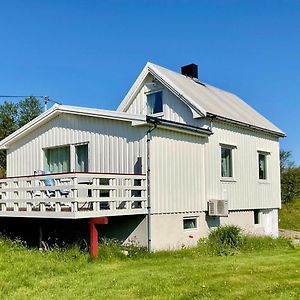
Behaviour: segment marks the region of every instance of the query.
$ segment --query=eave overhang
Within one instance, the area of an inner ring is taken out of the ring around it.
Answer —
[[[199,127],[186,124],[167,120],[156,117],[150,116],[146,116],[146,120],[148,124],[152,124],[155,126],[159,128],[173,130],[195,135],[203,136],[207,137],[213,134],[213,133],[210,129],[202,128]]]
[[[245,128],[252,129],[257,131],[262,132],[279,137],[286,137],[285,133],[273,131],[265,128],[253,125],[239,121],[224,117],[207,112],[207,117],[213,120],[217,120],[221,121],[235,125]]]

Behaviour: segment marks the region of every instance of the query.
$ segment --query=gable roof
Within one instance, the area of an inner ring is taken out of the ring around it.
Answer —
[[[121,103],[117,110],[120,111],[126,111],[130,105],[142,85],[144,80],[148,74],[152,74],[156,78],[187,105],[191,108],[194,117],[214,117],[225,121],[242,125],[248,127],[252,127],[258,130],[267,131],[279,136],[285,136],[285,134],[277,127],[256,111],[239,97],[229,92],[217,88],[207,84],[203,83],[181,74],[151,63],[147,63],[143,70]]]
[[[105,118],[117,120],[124,121],[132,122],[133,126],[136,123],[146,123],[146,117],[139,115],[132,115],[127,113],[105,110],[96,109],[71,106],[61,105],[56,104],[48,110],[43,113],[4,139],[0,141],[0,149],[7,149],[10,144],[21,138],[29,133],[38,127],[48,122],[57,116],[63,113],[70,114],[80,115],[92,117]]]
[[[0,149],[8,149],[11,144],[25,136],[37,128],[48,122],[56,117],[61,114],[69,114],[99,118],[109,119],[122,121],[127,122],[131,122],[132,126],[136,126],[150,124],[154,124],[159,127],[177,131],[185,132],[190,134],[194,134],[202,136],[207,136],[213,134],[209,129],[201,128],[186,124],[183,124],[171,121],[165,120],[161,120],[157,118],[150,118],[143,115],[133,115],[129,113],[105,110],[89,108],[71,106],[61,105],[56,104],[48,110],[43,113],[22,127],[20,128],[4,139],[0,141]]]

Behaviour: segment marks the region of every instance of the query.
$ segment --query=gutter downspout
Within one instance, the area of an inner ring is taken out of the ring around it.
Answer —
[[[148,239],[147,242],[147,246],[148,252],[152,252],[151,245],[151,207],[150,184],[150,170],[151,172],[150,165],[150,146],[151,136],[151,132],[156,129],[157,125],[158,124],[154,123],[152,128],[150,128],[147,132],[147,235]]]

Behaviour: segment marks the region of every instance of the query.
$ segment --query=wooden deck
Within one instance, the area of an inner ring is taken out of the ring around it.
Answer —
[[[145,175],[130,174],[94,173],[62,173],[42,175],[14,177],[0,180],[0,217],[21,217],[54,218],[64,218],[71,219],[139,214],[146,214],[147,210],[146,205],[147,198],[146,179]]]

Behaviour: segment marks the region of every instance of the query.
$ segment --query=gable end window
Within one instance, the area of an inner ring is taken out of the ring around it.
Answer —
[[[163,112],[163,110],[162,91],[158,91],[160,92],[151,93],[147,95],[147,114],[150,115],[161,113]]]
[[[267,154],[258,152],[258,167],[259,179],[262,180],[266,180],[267,178]]]
[[[233,159],[232,158],[232,154],[233,148],[229,146],[221,146],[221,177],[226,178],[232,178],[233,176],[233,162],[232,164]]]

